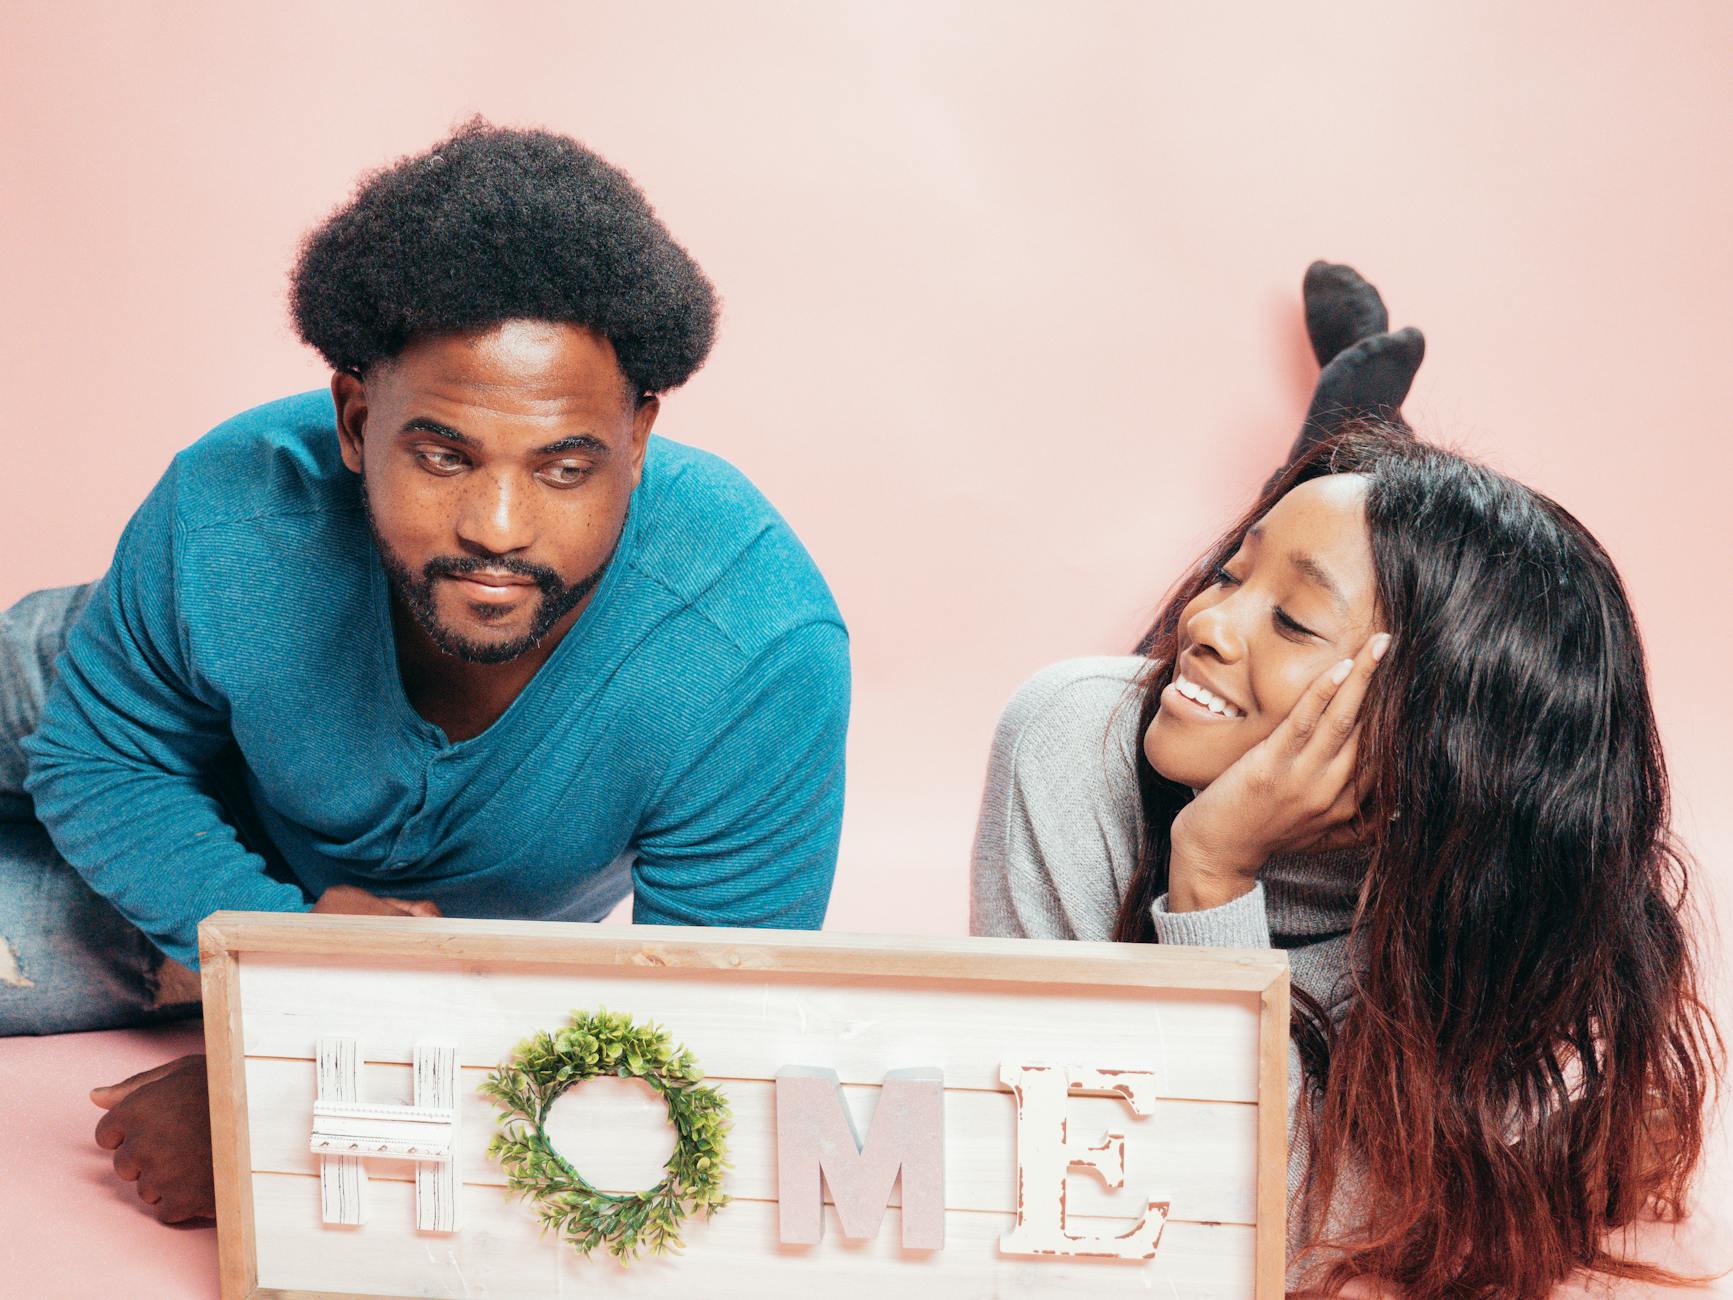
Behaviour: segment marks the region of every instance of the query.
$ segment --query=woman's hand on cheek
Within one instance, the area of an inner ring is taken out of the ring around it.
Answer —
[[[1373,670],[1391,641],[1388,633],[1371,636],[1353,660],[1342,660],[1316,678],[1275,731],[1237,760],[1178,814],[1171,829],[1168,908],[1179,913],[1222,905],[1250,890],[1263,863],[1279,854],[1337,847],[1352,840],[1349,825],[1359,809],[1361,793],[1353,783],[1360,711]]]

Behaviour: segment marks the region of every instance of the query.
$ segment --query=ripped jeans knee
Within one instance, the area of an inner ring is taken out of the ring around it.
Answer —
[[[199,1011],[197,976],[165,957],[150,940],[101,897],[59,856],[45,830],[35,822],[0,821],[0,1037],[122,1027],[185,1017]]]
[[[34,592],[0,615],[0,1037],[119,1027],[187,1016],[199,1010],[197,976],[166,958],[153,943],[92,889],[60,855],[37,820],[22,786],[25,770],[22,740],[35,729],[64,639],[91,597],[92,586]]]

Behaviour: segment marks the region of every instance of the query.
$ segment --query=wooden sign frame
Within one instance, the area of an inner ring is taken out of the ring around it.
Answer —
[[[242,965],[250,958],[338,963],[409,962],[436,967],[571,967],[573,975],[610,966],[642,977],[654,971],[792,977],[990,993],[993,988],[1076,986],[1125,994],[1230,992],[1256,997],[1256,1148],[1255,1297],[1272,1300],[1283,1295],[1287,1161],[1286,1106],[1289,1030],[1289,968],[1284,952],[982,938],[954,939],[779,931],[268,913],[218,912],[199,927],[213,1138],[221,1293],[225,1300],[361,1300],[353,1293],[260,1286],[243,1017]],[[665,1019],[651,1006],[617,1009]],[[522,1032],[559,1028],[557,1024],[529,1023]]]

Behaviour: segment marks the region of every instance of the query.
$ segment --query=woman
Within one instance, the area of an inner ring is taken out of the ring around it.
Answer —
[[[1576,519],[1541,494],[1393,428],[1365,425],[1318,444],[1275,480],[1170,597],[1134,658],[1071,661],[1037,675],[1010,704],[996,739],[974,859],[973,929],[978,933],[1289,949],[1296,993],[1290,1084],[1290,1279],[1327,1292],[1360,1275],[1399,1283],[1413,1296],[1542,1296],[1576,1267],[1665,1281],[1665,1272],[1609,1254],[1608,1234],[1646,1213],[1674,1217],[1701,1153],[1704,1095],[1719,1075],[1720,1045],[1701,1002],[1684,920],[1685,862],[1669,837],[1667,786],[1635,623],[1611,561]]]

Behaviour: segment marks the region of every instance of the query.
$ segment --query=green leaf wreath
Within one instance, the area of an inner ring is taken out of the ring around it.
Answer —
[[[704,1075],[687,1049],[673,1045],[667,1032],[655,1024],[637,1025],[628,1015],[605,1011],[572,1013],[570,1025],[553,1033],[542,1031],[518,1044],[510,1060],[492,1073],[481,1087],[502,1109],[501,1126],[487,1150],[503,1167],[509,1187],[519,1196],[534,1200],[545,1231],[552,1228],[583,1255],[603,1245],[625,1265],[646,1249],[654,1254],[681,1249],[680,1224],[689,1213],[701,1208],[707,1218],[729,1201],[723,1190],[730,1111],[719,1091],[700,1083]],[[663,1095],[677,1134],[676,1148],[666,1164],[667,1176],[649,1190],[621,1195],[602,1192],[587,1181],[549,1142],[544,1126],[551,1105],[565,1090],[586,1079],[608,1074],[642,1079]]]

